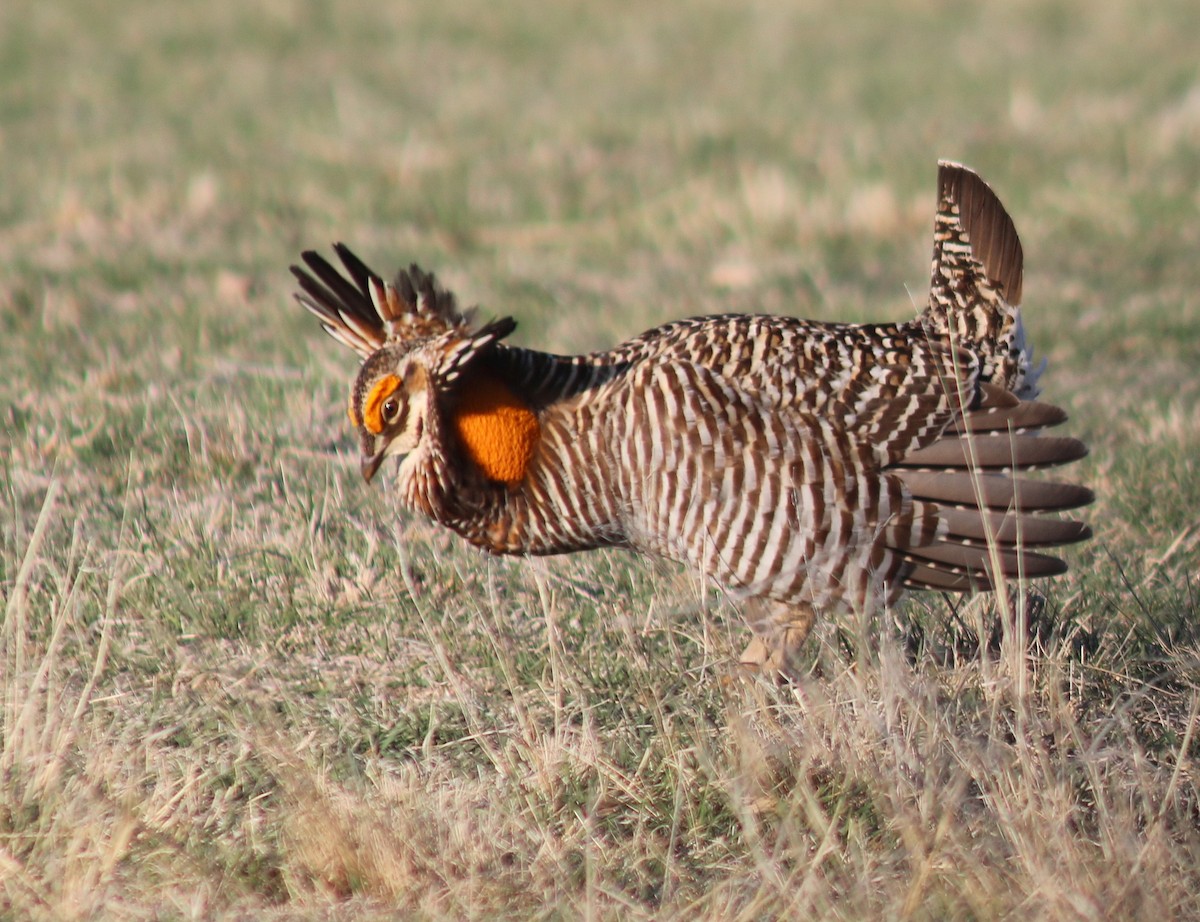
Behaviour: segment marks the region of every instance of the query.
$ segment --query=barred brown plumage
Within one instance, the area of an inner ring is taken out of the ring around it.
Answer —
[[[1073,484],[1015,476],[1015,472],[1062,465],[1087,454],[1081,441],[1040,433],[1066,420],[1062,409],[1036,400],[1041,369],[1032,366],[1019,310],[1023,255],[1014,225],[990,187],[962,165],[941,162],[929,307],[903,324],[835,325],[767,315],[722,315],[675,321],[604,352],[564,357],[503,343],[516,324],[508,317],[477,327],[430,275],[413,266],[388,285],[342,244],[334,245],[346,277],[316,253],[304,252],[298,298],[334,336],[365,358],[351,390],[349,413],[362,438],[362,470],[369,481],[387,456],[396,456],[403,503],[495,554],[550,554],[616,545],[680,560],[700,570],[738,599],[755,634],[742,662],[786,670],[820,610],[870,610],[895,603],[907,589],[988,590],[1002,577],[1042,577],[1064,572],[1064,562],[1037,549],[1084,540],[1091,532],[1082,522],[1046,514],[1090,504],[1092,491]]]

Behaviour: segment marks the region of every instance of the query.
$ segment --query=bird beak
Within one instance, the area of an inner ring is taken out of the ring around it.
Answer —
[[[382,463],[386,453],[386,447],[372,455],[363,457],[361,461],[361,471],[364,478],[368,483],[372,480]]]

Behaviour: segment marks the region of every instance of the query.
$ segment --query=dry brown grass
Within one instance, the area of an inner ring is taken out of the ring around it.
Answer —
[[[606,683],[599,650],[565,643],[551,576],[514,581],[546,605],[540,612],[507,603],[477,615],[492,665],[469,676],[454,660],[463,632],[426,621],[423,652],[434,688],[418,689],[396,673],[406,659],[319,656],[315,664],[298,663],[263,644],[189,643],[157,672],[109,661],[128,578],[116,554],[91,587],[83,556],[61,571],[46,556],[46,537],[63,511],[54,485],[16,571],[4,630],[3,882],[10,911],[45,918],[332,914],[340,918],[578,916],[992,918],[1021,914],[1043,919],[1183,917],[1196,911],[1197,789],[1191,766],[1200,697],[1178,681],[1188,663],[1174,663],[1151,685],[1083,663],[1069,639],[1031,656],[1026,634],[1001,630],[995,653],[953,654],[990,629],[994,615],[978,600],[959,611],[960,634],[938,640],[885,630],[866,646],[825,627],[810,678],[787,690],[727,678],[730,644],[722,621],[700,614],[709,636],[677,623],[671,641],[691,649],[630,657],[619,687]],[[549,645],[539,678],[521,674],[527,643],[500,619],[532,616]],[[108,607],[91,625],[81,616],[88,593]],[[596,577],[582,566],[570,578]]]

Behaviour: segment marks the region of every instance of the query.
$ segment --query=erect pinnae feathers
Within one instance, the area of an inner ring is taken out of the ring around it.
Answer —
[[[463,317],[458,311],[455,295],[437,284],[435,276],[422,270],[415,264],[411,264],[408,270],[403,270],[398,273],[394,284],[410,311],[440,318],[453,327],[462,323]]]
[[[315,251],[306,251],[301,255],[307,268],[290,267],[302,288],[296,299],[311,312],[318,316],[329,333],[364,357],[386,344],[412,345],[445,334],[455,333],[462,336],[468,353],[476,354],[485,346],[511,332],[516,323],[508,318],[480,330],[472,330],[475,310],[461,311],[453,294],[440,286],[433,274],[424,271],[414,264],[398,273],[393,283],[387,283],[370,269],[344,244],[338,243],[333,246],[349,279]]]
[[[383,283],[380,279],[373,277],[368,280],[369,288],[373,304],[378,315],[387,324],[399,318],[403,312],[403,308],[396,291],[395,287]]]
[[[365,291],[369,280],[378,276],[368,267],[342,242],[333,243],[333,247],[357,288]]]
[[[339,244],[336,248],[345,263],[348,254],[354,263],[347,266],[358,287],[349,282],[331,265],[315,251],[304,251],[302,258],[309,271],[295,265],[290,267],[303,292],[295,295],[299,303],[319,318],[327,332],[365,358],[381,346],[385,338],[384,326],[373,305],[366,285],[372,274],[347,250]]]

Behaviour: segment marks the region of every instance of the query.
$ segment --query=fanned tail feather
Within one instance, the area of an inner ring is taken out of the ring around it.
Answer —
[[[889,469],[911,494],[914,502],[935,508],[940,526],[935,541],[894,545],[905,565],[907,587],[958,591],[991,589],[999,578],[1035,578],[1057,575],[1067,569],[1063,560],[1036,550],[1074,543],[1090,537],[1091,529],[1081,521],[1051,514],[1088,505],[1095,499],[1092,490],[1072,483],[1019,477],[1013,474],[1063,465],[1084,457],[1088,449],[1079,439],[1041,434],[1041,430],[1065,421],[1067,415],[1059,407],[1032,401],[1022,401],[988,386],[977,408],[965,412],[937,441],[907,453]]]

